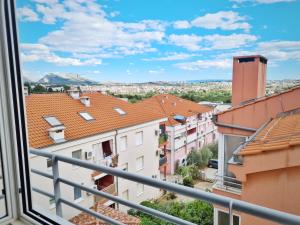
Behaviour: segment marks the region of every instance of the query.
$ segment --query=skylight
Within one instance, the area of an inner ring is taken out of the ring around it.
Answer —
[[[94,119],[89,113],[85,112],[81,112],[79,113],[81,117],[85,119],[87,121],[94,120]]]
[[[58,126],[63,125],[56,117],[52,116],[45,116],[44,119],[53,127],[54,127]]]
[[[113,109],[121,115],[125,115],[127,113],[120,108],[115,108]]]

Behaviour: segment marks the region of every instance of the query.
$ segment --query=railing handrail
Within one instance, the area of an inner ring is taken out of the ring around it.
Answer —
[[[233,199],[228,197],[222,196],[216,194],[203,191],[180,185],[178,185],[168,182],[146,177],[141,175],[118,169],[114,168],[97,165],[81,160],[65,156],[42,151],[36,150],[30,150],[30,153],[40,156],[44,157],[51,158],[55,161],[59,161],[101,172],[133,181],[145,184],[153,187],[165,189],[169,191],[175,192],[193,198],[206,201],[229,209],[229,217],[232,218],[232,211],[234,210],[242,212],[258,217],[273,221],[279,223],[290,225],[299,224],[300,222],[300,218],[299,216],[257,205],[239,200]]]

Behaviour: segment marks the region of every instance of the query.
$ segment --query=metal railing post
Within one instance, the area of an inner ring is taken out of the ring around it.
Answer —
[[[229,203],[229,225],[233,225],[233,218],[232,207],[233,203],[231,200]]]
[[[62,217],[62,207],[60,197],[61,199],[60,187],[59,178],[59,174],[58,161],[55,155],[53,155],[52,158],[52,162],[53,178],[54,196],[55,204],[56,208],[56,212],[57,216]]]

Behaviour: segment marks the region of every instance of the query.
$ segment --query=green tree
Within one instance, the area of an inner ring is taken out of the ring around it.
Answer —
[[[47,89],[41,85],[39,84],[37,85],[32,89],[32,93],[43,93],[47,92]]]
[[[202,169],[208,165],[208,161],[212,158],[213,154],[210,150],[208,146],[204,146],[202,149],[193,151],[190,152],[187,157],[187,165],[195,165],[200,169]]]

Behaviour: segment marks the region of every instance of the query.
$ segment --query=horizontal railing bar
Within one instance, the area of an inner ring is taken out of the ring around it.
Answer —
[[[54,157],[58,160],[67,163],[83,167],[89,169],[94,170],[133,181],[145,184],[153,187],[165,189],[174,192],[193,198],[202,200],[218,205],[228,208],[231,201],[233,203],[233,210],[238,210],[242,212],[247,213],[259,217],[271,220],[276,222],[281,221],[285,224],[289,224],[293,225],[295,222],[300,223],[300,217],[295,215],[272,209],[270,209],[250,203],[211,193],[171,183],[164,181],[157,180],[152,178],[145,177],[141,175],[122,170],[109,167],[92,164],[78,159],[73,158],[55,154],[47,152],[35,150],[30,150],[31,153],[37,155],[50,158]],[[261,210],[262,208],[267,209],[262,212]],[[239,208],[234,208],[236,205]]]
[[[32,190],[38,193],[46,196],[50,198],[54,198],[54,194],[52,194],[50,193],[35,187],[32,187]]]
[[[37,174],[48,178],[53,179],[53,175],[48,173],[43,172],[35,169],[31,169],[31,172]]]
[[[74,182],[68,180],[63,178],[59,178],[59,181],[66,184],[71,186],[80,188],[82,190],[92,193],[96,195],[100,195],[100,196],[129,207],[132,208],[145,212],[146,214],[154,216],[176,224],[191,225],[195,225],[195,224],[184,220],[174,216],[149,208],[139,204],[133,203],[116,196],[111,195],[102,191],[96,190]]]
[[[81,206],[78,204],[76,204],[67,200],[63,198],[60,198],[60,201],[65,204],[77,209],[95,217],[98,219],[102,220],[110,224],[117,225],[124,225],[124,224],[120,222],[109,217],[103,215],[94,211]]]

